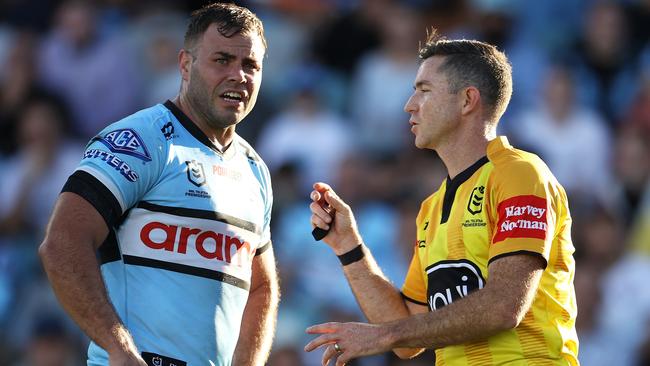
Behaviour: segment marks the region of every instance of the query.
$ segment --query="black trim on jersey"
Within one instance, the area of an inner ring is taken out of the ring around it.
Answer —
[[[229,152],[234,150],[231,145],[225,152],[220,151],[210,140],[186,114],[177,106],[171,100],[167,100],[163,105],[172,112],[172,113],[176,118],[188,132],[200,142],[205,145],[212,150],[222,156],[233,154]]]
[[[111,228],[107,237],[97,251],[97,255],[100,265],[121,260],[122,258],[117,241],[115,231]]]
[[[260,232],[258,226],[253,223],[233,216],[213,211],[176,207],[163,206],[144,201],[142,201],[137,204],[137,208],[142,208],[150,211],[159,212],[185,217],[205,219],[221,222],[238,227],[251,232],[259,234]]]
[[[187,362],[169,357],[154,353],[142,351],[141,355],[147,365],[148,366],[187,366]]]
[[[77,170],[70,176],[60,192],[71,192],[79,195],[91,204],[103,218],[109,229],[114,227],[118,222],[122,214],[122,210],[118,201],[110,190],[98,179],[89,173],[81,170]]]
[[[514,255],[521,255],[521,254],[539,257],[543,260],[544,264],[543,269],[547,269],[548,263],[546,259],[542,254],[536,252],[525,250],[518,250],[520,251],[516,251],[500,254],[491,258],[488,262],[488,266],[489,265],[496,260],[506,257]]]
[[[271,241],[268,241],[267,243],[262,246],[258,248],[257,249],[255,255],[256,256],[260,255],[270,248],[271,248]]]
[[[233,276],[222,272],[196,267],[147,258],[128,255],[123,255],[123,260],[125,264],[135,265],[162,269],[171,271],[215,280],[229,284],[243,289],[247,291],[250,289],[250,283],[248,282]]]
[[[448,221],[456,193],[459,187],[466,181],[479,169],[485,164],[490,162],[486,155],[452,179],[447,176],[445,193],[443,202],[443,206],[440,225]]]
[[[404,293],[400,292],[402,298],[410,302],[420,305],[427,306],[428,308],[429,304],[427,303],[418,301],[407,296]]]

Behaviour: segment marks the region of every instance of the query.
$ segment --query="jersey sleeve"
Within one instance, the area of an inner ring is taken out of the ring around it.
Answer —
[[[548,263],[553,238],[556,219],[554,190],[555,179],[548,170],[527,161],[518,161],[503,167],[495,175],[492,193],[492,205],[491,214],[494,225],[492,238],[489,250],[489,262],[504,256],[516,254],[528,254],[540,256]]]
[[[270,173],[267,166],[260,160],[260,171],[262,188],[264,195],[265,206],[264,210],[264,219],[261,236],[260,245],[257,249],[255,255],[259,255],[261,254],[271,247],[271,230],[270,232],[273,200],[273,194]]]
[[[113,227],[127,210],[137,204],[158,179],[164,165],[166,145],[165,140],[160,130],[156,128],[156,120],[133,116],[126,118],[107,127],[92,139],[87,145],[80,163],[63,188],[62,192],[72,192],[81,196],[94,206],[102,216],[109,227]]]
[[[418,304],[427,306],[427,301],[426,297],[427,291],[418,254],[418,246],[414,245],[414,253],[403,285],[401,291],[403,297],[407,300]]]

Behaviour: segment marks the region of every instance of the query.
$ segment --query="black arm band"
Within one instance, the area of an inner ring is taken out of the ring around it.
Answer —
[[[360,244],[353,249],[341,255],[337,256],[343,266],[345,266],[358,261],[365,257],[365,253],[363,249],[363,244]]]

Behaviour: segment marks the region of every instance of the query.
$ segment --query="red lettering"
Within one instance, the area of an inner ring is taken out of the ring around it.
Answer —
[[[204,231],[198,228],[180,227],[180,233],[178,237],[178,246],[176,247],[176,237],[179,227],[174,225],[169,225],[158,222],[153,222],[145,224],[140,233],[140,238],[144,245],[152,249],[163,249],[167,251],[175,251],[181,254],[187,254],[188,241],[194,236],[195,238],[195,247],[198,254],[207,259],[216,259],[241,266],[250,263],[252,259],[251,245],[248,241],[243,241],[239,238],[208,230]],[[152,239],[152,232],[159,229],[160,233],[154,233]],[[163,234],[164,238],[160,239]]]
[[[192,235],[196,235],[200,233],[202,231],[199,229],[195,229],[183,227],[181,229],[179,241],[178,252],[181,253],[185,254],[186,253],[187,243],[187,239]]]
[[[238,264],[242,265],[241,264],[244,259],[243,257],[244,251],[240,249],[245,247],[246,251],[247,257],[250,257],[250,253],[251,251],[249,243],[245,241],[241,242],[238,238],[234,237],[226,236],[226,242],[224,246],[225,248],[225,258],[226,262],[231,263],[232,259],[232,248],[235,247],[235,255],[239,252],[238,260]]]
[[[143,243],[147,246],[153,249],[164,249],[168,251],[174,251],[174,246],[176,234],[178,227],[173,225],[166,225],[162,223],[158,222],[152,222],[145,225],[141,231],[140,236]],[[156,242],[152,240],[150,236],[152,231],[156,229],[159,229],[165,232],[165,236],[164,240],[160,242]]]
[[[223,248],[223,234],[211,231],[207,231],[200,234],[196,239],[196,249],[198,253],[202,256],[208,259],[214,259],[223,260],[222,252]],[[212,239],[214,242],[214,251],[210,252],[205,248],[204,244],[207,239]],[[229,262],[229,260],[226,261]]]

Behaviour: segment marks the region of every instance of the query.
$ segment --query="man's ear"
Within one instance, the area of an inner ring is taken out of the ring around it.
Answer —
[[[179,62],[179,67],[183,82],[184,81],[189,81],[191,66],[193,59],[193,55],[187,50],[181,49],[178,56]]]
[[[476,87],[471,86],[463,89],[460,94],[461,102],[462,105],[461,110],[461,115],[468,115],[474,112],[480,108],[481,101],[481,97],[480,92]]]

